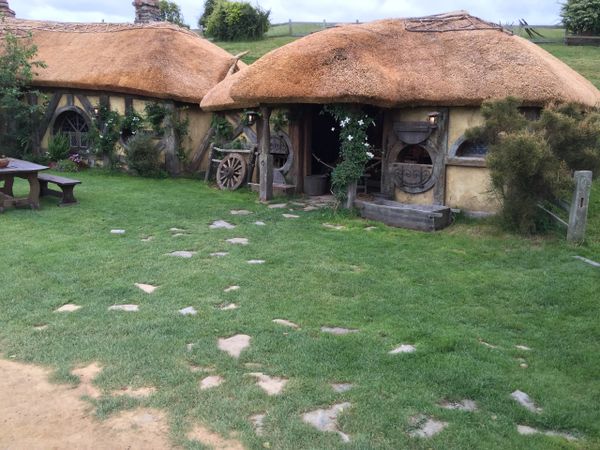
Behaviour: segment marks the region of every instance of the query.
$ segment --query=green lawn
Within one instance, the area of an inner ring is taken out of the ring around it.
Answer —
[[[440,233],[428,234],[379,226],[373,231],[365,231],[366,221],[329,211],[297,212],[299,219],[283,219],[282,212],[257,203],[255,194],[220,192],[194,180],[150,180],[90,172],[76,175],[84,182],[77,190],[80,206],[57,209],[54,199],[44,199],[41,211],[13,210],[1,215],[0,352],[15,359],[54,367],[59,381],[74,381],[69,370],[97,360],[104,368],[96,383],[106,394],[93,403],[100,419],[140,403],[168,411],[173,443],[189,448],[201,448],[185,439],[186,432],[198,421],[223,435],[234,434],[249,448],[296,449],[533,449],[600,448],[600,333],[600,271],[573,258],[577,254],[600,261],[600,185],[594,187],[588,244],[575,247],[556,236],[528,240],[499,232],[488,224],[463,221]],[[341,429],[352,437],[345,445],[336,434],[319,432],[302,422],[301,413],[347,401],[353,406],[340,417]],[[282,395],[268,398],[256,385],[244,363],[259,363],[263,373],[290,379]],[[450,423],[442,433],[428,440],[409,437],[409,418],[421,413]],[[251,345],[237,361],[217,349],[217,339],[240,333],[252,336]],[[147,400],[114,399],[108,393],[122,386],[156,386],[157,392]],[[190,371],[191,365],[210,366],[227,381],[215,390],[199,391],[198,382],[204,375]],[[518,435],[516,424],[573,433],[582,439],[574,444],[555,437]],[[510,399],[511,391],[524,390],[544,409],[541,414],[530,413]],[[443,400],[476,400],[479,410],[474,413],[444,410],[437,405]],[[264,437],[255,436],[249,419],[250,415],[267,412]],[[319,332],[324,325],[359,329],[357,334],[336,337]],[[141,305],[138,313],[108,312],[109,305],[130,303]],[[237,224],[236,230],[210,230],[207,225],[218,218]],[[399,344],[416,344],[415,354],[388,355]],[[199,252],[188,261],[164,255],[179,249]],[[353,383],[354,389],[338,395],[328,385],[335,382]],[[84,307],[71,315],[52,312],[68,302]],[[136,281],[161,286],[149,296],[133,286]],[[271,322],[279,317],[300,324],[301,330],[288,329]],[[181,317],[176,311],[192,305],[199,311],[196,317]],[[249,237],[249,246],[231,246],[225,238]],[[231,216],[230,209],[252,209],[251,216]],[[217,306],[234,301],[240,309],[222,312]],[[171,237],[171,227],[186,229],[190,236]],[[347,226],[340,232],[321,226],[325,222]],[[209,253],[228,250],[229,256],[215,259]],[[264,266],[249,266],[249,259],[265,259]],[[112,228],[126,229],[124,237],[109,234]],[[223,293],[229,285],[240,285],[240,291]],[[480,339],[499,347],[495,350],[480,343]],[[34,331],[34,326],[48,324],[45,331]],[[515,345],[528,345],[532,351],[518,350]],[[154,241],[140,241],[149,234]],[[519,367],[524,357],[528,368]],[[253,225],[259,219],[267,226]]]

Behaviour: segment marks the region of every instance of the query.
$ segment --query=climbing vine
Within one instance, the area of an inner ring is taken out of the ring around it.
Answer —
[[[122,130],[122,117],[118,112],[110,110],[107,106],[103,105],[98,108],[98,115],[94,120],[89,134],[93,152],[97,155],[105,158],[111,168],[115,167],[117,162],[116,151],[116,145],[121,136]]]
[[[332,173],[332,190],[338,200],[342,201],[346,200],[348,187],[359,180],[363,173],[367,162],[374,157],[371,145],[368,141],[367,131],[370,126],[375,126],[375,122],[358,107],[346,105],[328,105],[323,108],[323,113],[331,114],[339,126],[340,142],[340,154],[341,160],[334,169]],[[337,131],[334,126],[332,132]]]

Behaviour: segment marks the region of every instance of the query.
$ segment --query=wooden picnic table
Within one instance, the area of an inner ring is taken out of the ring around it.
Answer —
[[[6,168],[0,168],[0,181],[4,182],[3,186],[0,190],[0,212],[7,208],[22,206],[29,206],[33,209],[38,209],[40,204],[39,202],[40,194],[40,184],[38,178],[38,172],[46,170],[50,168],[48,167],[22,160],[12,158],[8,158],[10,162]],[[15,177],[27,180],[29,184],[29,193],[27,197],[22,197],[18,198],[14,196],[13,187]]]

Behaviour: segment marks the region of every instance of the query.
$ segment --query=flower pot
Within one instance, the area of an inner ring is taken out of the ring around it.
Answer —
[[[304,177],[304,194],[311,196],[318,196],[326,194],[328,185],[327,180],[328,175],[324,174],[325,175],[310,175]]]

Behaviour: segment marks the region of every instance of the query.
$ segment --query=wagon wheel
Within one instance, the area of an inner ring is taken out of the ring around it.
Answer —
[[[235,152],[224,157],[217,168],[216,181],[220,189],[225,190],[236,190],[242,185],[246,178],[247,170],[247,163],[243,156]]]

